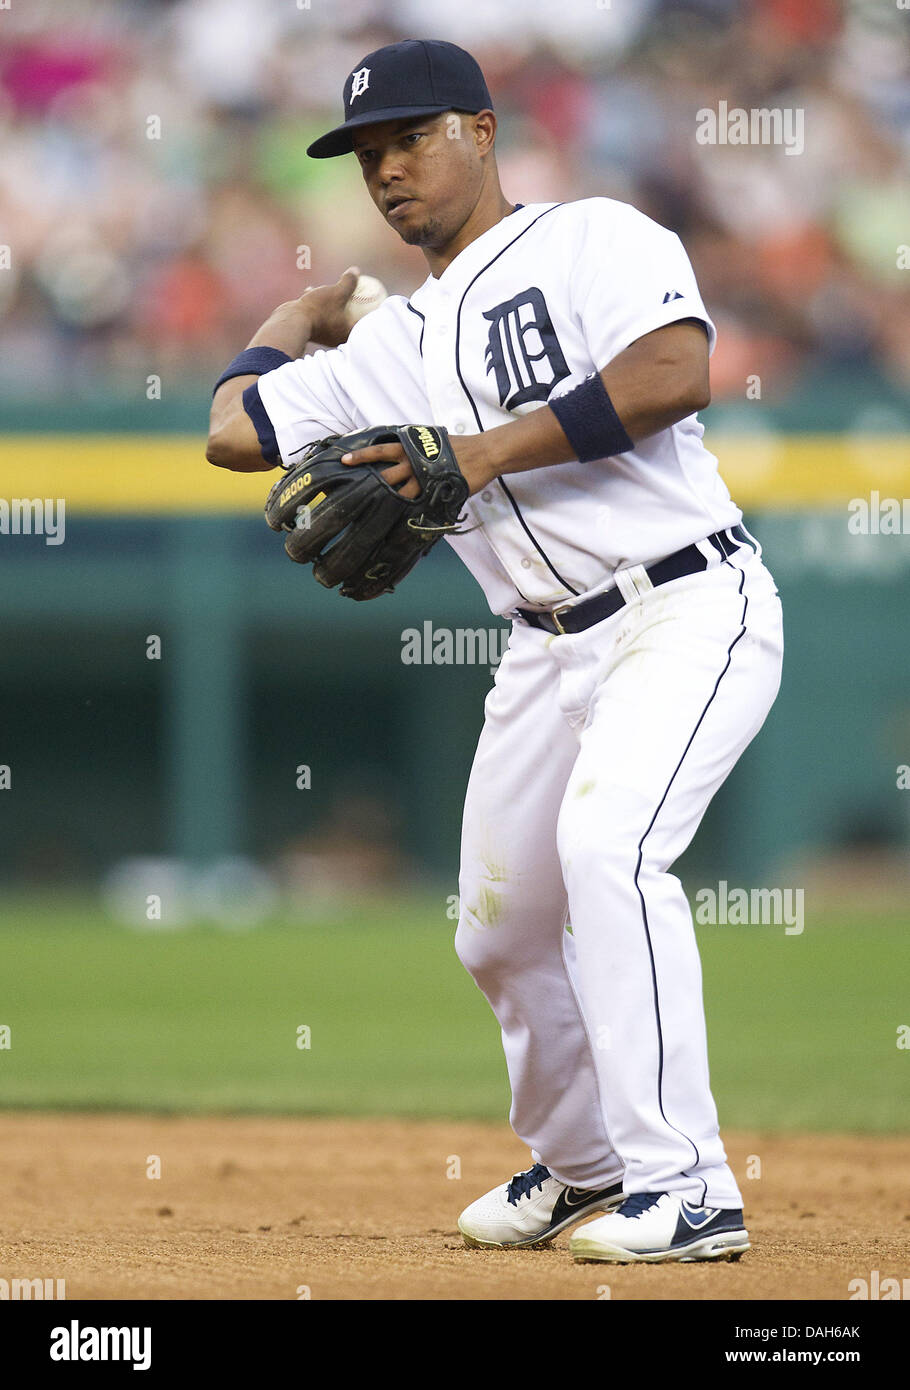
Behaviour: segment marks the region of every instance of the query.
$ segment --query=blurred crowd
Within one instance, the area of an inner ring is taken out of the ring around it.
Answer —
[[[498,162],[506,196],[525,203],[603,195],[631,202],[681,235],[721,335],[713,366],[714,399],[743,397],[749,375],[785,396],[807,372],[844,367],[876,373],[900,389],[910,382],[910,10],[859,0],[466,0],[127,0],[47,2],[0,11],[0,183],[0,390],[27,397],[136,392],[156,372],[165,391],[197,392],[245,342],[275,304],[337,277],[353,261],[400,293],[410,293],[428,273],[420,252],[401,245],[369,202],[353,157],[313,162],[306,144],[342,119],[341,82],[366,52],[404,37],[445,37],[473,51],[485,71],[499,121]],[[802,110],[805,149],[791,155],[780,145],[699,144],[697,112],[730,107]]]

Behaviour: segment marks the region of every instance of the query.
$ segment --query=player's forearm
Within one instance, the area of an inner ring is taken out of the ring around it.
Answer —
[[[483,436],[486,456],[493,476],[526,471],[571,461],[575,458],[575,451],[553,411],[545,407],[519,419],[486,432]],[[676,392],[673,400],[655,400],[634,383],[628,392],[607,387],[617,413],[630,439],[636,443],[685,418],[704,404],[699,398]]]
[[[314,316],[306,307],[301,298],[280,305],[264,323],[246,346],[251,347],[267,346],[276,348],[293,358],[301,357],[313,336]]]
[[[668,326],[631,344],[599,373],[616,413],[629,438],[636,444],[709,404],[707,342],[701,325],[688,322]],[[546,407],[487,432],[482,436],[485,457],[492,476],[516,473],[570,461],[577,455],[552,409]]]
[[[242,408],[242,395],[247,386],[258,380],[258,375],[245,375],[232,378],[222,384],[215,392],[210,409],[210,434],[224,427]]]
[[[275,466],[264,461],[255,429],[244,408],[242,397],[247,387],[258,379],[254,374],[230,378],[217,388],[212,401],[206,457],[214,465],[242,472],[266,471]],[[310,341],[313,327],[313,317],[299,300],[280,305],[253,336],[246,347],[273,347],[293,358],[301,356]]]
[[[263,457],[256,431],[243,406],[242,397],[244,390],[259,378],[254,375],[244,375],[227,380],[216,391],[211,406],[209,432],[206,449],[206,458],[213,465],[241,472],[267,471],[273,467]]]
[[[544,467],[569,461],[573,458],[572,448],[555,415],[547,408],[542,408],[516,420],[489,430],[477,438],[483,441],[483,449],[491,477]],[[461,446],[456,442],[456,454],[461,457]]]

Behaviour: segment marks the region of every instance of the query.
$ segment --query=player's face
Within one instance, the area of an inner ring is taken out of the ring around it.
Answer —
[[[354,136],[354,148],[370,195],[385,219],[407,244],[433,248],[445,247],[458,233],[477,203],[482,185],[483,165],[475,143],[472,118],[451,112],[418,120],[386,122],[365,127]]]

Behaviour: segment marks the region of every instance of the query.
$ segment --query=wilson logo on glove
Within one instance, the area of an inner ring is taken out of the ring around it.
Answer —
[[[265,517],[272,530],[286,532],[285,551],[296,563],[312,563],[316,579],[326,587],[340,587],[343,595],[361,601],[390,592],[443,535],[458,532],[461,511],[468,497],[469,487],[459,468],[445,428],[403,425],[372,428],[315,442],[300,461],[273,485],[266,500]],[[340,462],[342,455],[383,443],[399,443],[422,490],[416,498],[405,498],[381,476],[389,461],[346,465]]]
[[[438,457],[440,449],[436,433],[428,427],[413,427],[413,434],[416,434],[418,442],[422,448],[426,458],[431,459]]]

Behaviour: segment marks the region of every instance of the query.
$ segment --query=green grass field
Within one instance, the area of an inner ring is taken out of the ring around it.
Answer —
[[[111,1108],[481,1117],[506,1119],[508,1094],[497,1024],[451,949],[452,929],[437,899],[382,905],[304,927],[281,919],[240,934],[210,927],[138,932],[111,924],[92,903],[25,901],[0,907],[0,1024],[10,1028],[11,1046],[0,1050],[0,1106]],[[844,917],[787,937],[782,928],[700,927],[713,1083],[724,1126],[893,1132],[910,1124],[910,1051],[897,1048],[898,1027],[910,1024],[910,942],[904,925],[896,919],[861,921]],[[299,1026],[310,1028],[310,1048],[297,1047]]]

